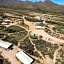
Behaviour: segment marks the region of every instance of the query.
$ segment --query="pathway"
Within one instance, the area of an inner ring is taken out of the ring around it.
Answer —
[[[58,55],[58,51],[62,48],[59,44],[59,48],[55,50],[57,51],[54,52],[54,56],[53,63],[55,64],[56,62],[56,56]]]

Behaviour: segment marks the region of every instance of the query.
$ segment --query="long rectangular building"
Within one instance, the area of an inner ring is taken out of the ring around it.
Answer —
[[[19,60],[25,64],[32,64],[33,60],[30,56],[28,56],[23,50],[21,51],[16,54],[16,56]]]
[[[0,47],[5,48],[5,49],[10,48],[8,47],[12,45],[12,44],[8,42],[2,41],[0,41]]]

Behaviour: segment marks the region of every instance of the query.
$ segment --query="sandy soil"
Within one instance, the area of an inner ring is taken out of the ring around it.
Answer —
[[[23,28],[28,31],[31,31],[39,36],[40,35],[44,37],[42,39],[46,41],[50,42],[54,44],[59,44],[64,43],[64,40],[59,39],[49,35],[50,34],[48,34],[43,30],[39,30],[35,28],[35,23],[27,21],[24,19],[26,25],[27,24],[29,26],[29,30],[28,30],[25,28],[21,26]],[[12,50],[6,50],[2,48],[0,48],[0,51],[2,51],[2,56],[4,56],[4,58],[10,59],[8,60],[12,63],[10,64],[20,64],[20,62],[16,59],[15,55],[19,49],[18,47],[14,46],[14,49]],[[44,59],[44,64],[52,64],[52,60],[50,59],[48,58],[50,57],[46,57],[46,59]],[[7,25],[7,27],[13,25],[17,25],[17,22],[12,23],[14,24]],[[43,57],[39,51],[38,53]],[[58,51],[57,49],[56,53],[57,52]],[[56,56],[56,55],[55,53],[55,58]],[[18,26],[19,26],[19,25],[18,24]],[[54,59],[54,61],[55,61],[55,60]]]
[[[10,63],[11,61],[11,64],[20,64],[20,62],[16,59],[15,55],[17,52],[19,48],[18,49],[15,45],[13,50],[6,50],[2,48],[0,48],[0,52],[2,52],[2,54],[1,54],[4,58],[9,60]]]
[[[25,24],[29,25],[29,30],[38,35],[39,35],[43,36],[43,40],[49,41],[50,42],[54,44],[59,44],[64,43],[64,40],[56,38],[52,36],[51,36],[43,30],[39,30],[35,28],[35,23],[30,22],[25,20]]]

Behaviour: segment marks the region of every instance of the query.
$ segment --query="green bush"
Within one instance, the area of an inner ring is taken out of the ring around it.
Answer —
[[[9,32],[10,33],[17,32],[25,30],[24,29],[18,26],[12,25],[14,26],[11,26],[5,29],[5,31]]]
[[[52,44],[49,42],[42,40],[37,40],[33,41],[36,46],[36,47],[40,52],[41,50],[41,52],[44,56],[45,58],[45,55],[49,55],[49,56],[52,60],[54,56],[53,56],[55,51],[58,47],[58,45],[56,44]]]
[[[2,40],[7,41],[16,45],[17,45],[18,41],[18,40],[12,37],[8,36],[4,39]]]

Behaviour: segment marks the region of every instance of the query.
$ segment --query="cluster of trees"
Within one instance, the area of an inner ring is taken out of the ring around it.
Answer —
[[[22,44],[21,42],[20,48],[26,51],[28,54],[33,55],[39,57],[39,55],[35,50],[34,52],[34,47],[31,43],[29,39],[30,38],[26,38],[23,42]]]
[[[26,20],[33,22],[42,22],[42,20],[34,19],[36,18],[25,17]]]
[[[52,59],[55,57],[53,56],[55,51],[58,47],[58,45],[56,44],[52,44],[49,42],[47,42],[43,40],[35,40],[37,41],[32,41],[35,43],[36,47],[39,51],[41,51],[45,58],[45,55],[50,55],[48,56]]]
[[[64,23],[53,21],[45,21],[48,23],[53,24],[60,25],[64,26]]]
[[[0,55],[0,64],[12,64],[7,60],[9,59],[4,59],[4,57]]]
[[[57,27],[53,27],[54,32],[55,31],[59,31],[59,33],[64,34],[64,26],[60,25],[55,26]]]
[[[16,45],[17,45],[19,40],[24,38],[27,34],[28,32],[24,29],[18,26],[12,25],[14,26],[7,27],[5,30],[5,32],[10,33],[9,35],[5,35],[7,36],[2,40],[10,42]]]
[[[22,31],[26,31],[24,29],[18,26],[12,25],[14,26],[11,26],[5,29],[5,31],[10,32],[8,33],[12,33]]]
[[[60,64],[58,63],[63,64],[64,64],[64,44],[61,44],[62,48],[58,51],[59,53],[56,59],[56,63],[54,64]]]

